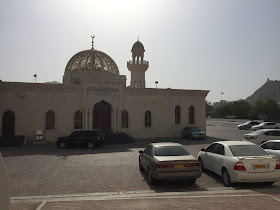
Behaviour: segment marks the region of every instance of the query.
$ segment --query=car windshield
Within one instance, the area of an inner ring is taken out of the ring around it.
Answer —
[[[155,147],[154,150],[154,155],[157,156],[181,156],[190,155],[190,153],[182,146],[162,146],[160,147]]]
[[[196,127],[191,127],[190,130],[193,131],[202,131],[198,128]]]
[[[268,155],[264,150],[257,145],[233,145],[229,147],[233,155],[238,157],[241,156],[263,156]]]

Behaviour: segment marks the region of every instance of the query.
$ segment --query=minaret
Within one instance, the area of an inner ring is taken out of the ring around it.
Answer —
[[[149,62],[144,60],[144,52],[145,52],[143,44],[138,40],[137,42],[135,42],[133,46],[131,51],[132,53],[132,61],[128,61],[127,63],[127,67],[128,69],[131,73],[131,80],[130,87],[141,88],[145,88],[145,72],[148,68],[149,66]]]

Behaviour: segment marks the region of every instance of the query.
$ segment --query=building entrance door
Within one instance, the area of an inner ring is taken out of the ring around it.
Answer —
[[[15,124],[15,116],[13,112],[11,111],[7,111],[3,114],[2,125],[2,136],[14,136]]]
[[[103,131],[106,131],[111,130],[111,108],[109,104],[104,101],[98,102],[100,103],[95,104],[93,112],[93,128],[95,129],[99,129]]]

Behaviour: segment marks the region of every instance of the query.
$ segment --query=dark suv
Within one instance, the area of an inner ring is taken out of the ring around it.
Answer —
[[[74,147],[79,146],[86,146],[90,149],[100,145],[103,140],[103,135],[101,131],[97,129],[93,130],[81,130],[72,132],[69,136],[63,137],[59,137],[56,143],[60,148],[64,148],[70,146]]]

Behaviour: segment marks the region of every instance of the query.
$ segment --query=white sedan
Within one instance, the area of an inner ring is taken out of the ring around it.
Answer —
[[[280,140],[271,140],[269,141],[268,141],[260,145],[260,147],[262,147],[267,153],[271,155],[275,155],[278,159],[280,162]]]
[[[252,130],[267,129],[278,129],[280,128],[279,124],[277,124],[273,122],[263,122],[259,124],[251,127]]]
[[[278,160],[274,155],[270,155],[266,152],[260,147],[250,142],[244,141],[218,141],[220,142],[215,142],[206,148],[202,148],[198,155],[198,159],[200,163],[202,170],[207,169],[221,176],[222,176],[224,185],[228,187],[237,182],[262,182],[270,185],[279,180],[280,178],[280,165]]]
[[[243,140],[249,141],[251,142],[259,145],[269,140],[271,140],[280,139],[280,130],[278,129],[261,129],[263,130],[258,130],[244,135]]]

